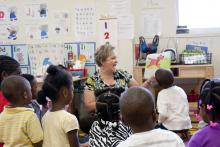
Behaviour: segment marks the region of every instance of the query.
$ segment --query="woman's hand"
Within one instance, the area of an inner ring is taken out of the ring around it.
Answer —
[[[152,86],[152,84],[155,80],[155,76],[151,76],[151,78],[146,80],[142,85],[143,87],[148,88]]]

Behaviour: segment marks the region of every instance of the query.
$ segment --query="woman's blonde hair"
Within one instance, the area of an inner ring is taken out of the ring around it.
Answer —
[[[110,45],[101,45],[97,51],[95,53],[95,59],[96,63],[99,67],[102,66],[102,62],[106,61],[106,59],[110,56],[112,52],[112,51],[116,48]]]

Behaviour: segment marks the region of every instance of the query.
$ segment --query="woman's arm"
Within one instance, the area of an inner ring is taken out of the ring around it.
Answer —
[[[84,90],[84,102],[85,108],[87,112],[94,112],[96,108],[96,103],[95,98],[94,91],[90,90]]]
[[[134,78],[131,78],[129,82],[129,87],[136,86],[142,86],[146,88],[150,88],[154,79],[156,78],[152,77],[151,78],[146,80],[143,84],[140,85]]]
[[[77,130],[73,130],[71,131],[70,131],[67,133],[70,146],[71,147],[79,147],[78,137],[77,133],[78,135]]]
[[[139,83],[133,78],[131,78],[128,84],[129,87],[135,86],[139,86]]]

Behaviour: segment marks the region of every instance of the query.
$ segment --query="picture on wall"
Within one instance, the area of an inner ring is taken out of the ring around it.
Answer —
[[[10,45],[0,45],[0,55],[4,55],[12,57],[12,46]]]
[[[96,49],[96,46],[94,42],[80,42],[79,47],[79,57],[84,58],[85,58],[86,62],[86,64],[94,64],[95,62],[94,54]]]
[[[18,27],[17,25],[12,25],[9,23],[4,23],[0,25],[0,31],[1,29],[0,34],[0,41],[12,40],[16,40],[17,39]]]
[[[69,64],[67,63],[72,62],[72,64],[78,60],[79,54],[78,43],[66,43],[64,44],[65,52],[64,59],[66,63],[64,64]]]
[[[12,45],[13,57],[13,58],[19,62],[21,66],[22,65],[25,66],[29,66],[29,61],[28,50],[27,45],[23,44],[19,44],[21,45]]]
[[[47,4],[45,3],[33,3],[29,4],[25,4],[25,10],[24,8],[25,14],[25,18],[28,19],[46,19],[48,16],[48,11]]]

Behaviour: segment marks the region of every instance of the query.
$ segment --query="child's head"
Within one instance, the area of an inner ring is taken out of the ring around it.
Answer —
[[[153,96],[151,92],[147,89],[142,87],[131,87],[123,93],[120,99],[120,108],[122,116],[122,121],[123,119],[124,123],[131,127],[133,130],[133,131],[137,130],[142,131],[150,130],[154,128],[156,123],[157,115],[154,102]]]
[[[172,71],[168,69],[161,68],[157,70],[155,74],[155,78],[159,85],[160,86],[163,88],[168,88],[172,86],[174,81],[174,77]]]
[[[73,90],[72,77],[70,73],[64,69],[58,66],[52,65],[50,65],[47,70],[47,74],[48,73],[44,81],[44,83],[41,90],[38,95],[40,100],[46,100],[46,97],[50,98],[52,102],[58,102],[63,105],[69,104],[73,96],[72,91]]]
[[[31,86],[32,98],[32,99],[36,99],[37,97],[37,81],[35,77],[33,75],[29,74],[22,74],[21,76],[28,80]]]
[[[200,95],[199,100],[200,111],[203,118],[205,122],[208,122],[213,121],[211,122],[220,121],[220,79],[213,79],[205,83],[202,87]]]
[[[19,75],[21,72],[20,65],[16,60],[11,57],[3,55],[0,55],[0,84],[3,79],[4,78],[10,75]]]
[[[7,100],[12,104],[10,105],[19,106],[24,106],[30,103],[31,99],[32,99],[31,88],[30,83],[24,78],[20,76],[14,75],[10,76],[9,76],[5,78],[4,78],[1,84],[1,87],[3,94]]]

